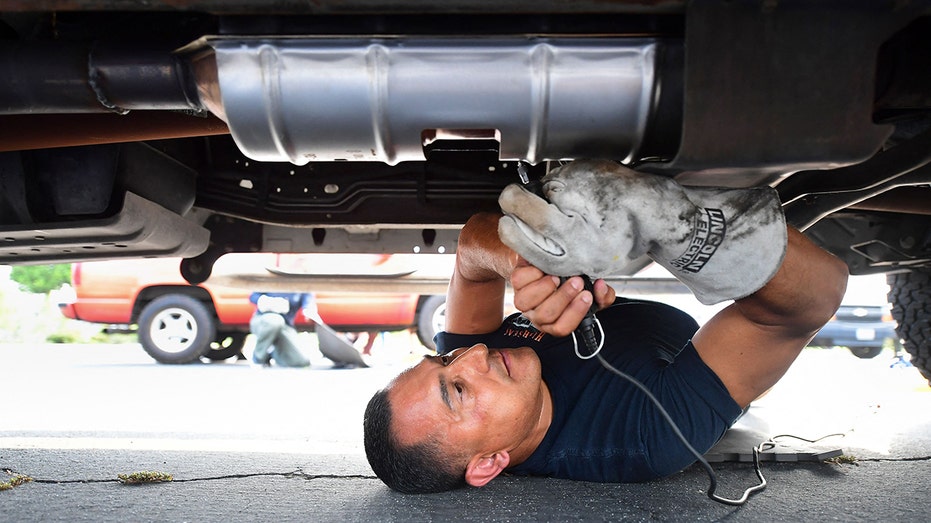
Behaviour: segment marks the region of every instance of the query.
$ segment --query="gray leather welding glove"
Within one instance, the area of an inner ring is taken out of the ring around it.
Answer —
[[[506,187],[498,199],[504,215],[499,223],[499,235],[504,243],[544,272],[559,276],[585,274],[593,278],[610,276],[645,253],[663,266],[692,290],[699,302],[709,304],[745,297],[760,289],[773,277],[782,263],[787,243],[785,219],[776,192],[770,187],[743,189],[685,187],[670,178],[636,172],[611,161],[583,160],[556,168],[542,179],[544,199],[516,184]]]

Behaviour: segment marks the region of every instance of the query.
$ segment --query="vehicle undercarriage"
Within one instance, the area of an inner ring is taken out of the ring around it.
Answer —
[[[900,328],[907,319],[911,353],[926,372],[931,364],[926,293],[914,281],[931,271],[931,8],[927,2],[723,1],[621,2],[513,2],[451,1],[425,5],[412,1],[152,1],[140,6],[102,0],[0,1],[0,263],[43,263],[135,256],[183,256],[182,272],[192,284],[206,280],[216,259],[226,252],[454,252],[458,229],[473,212],[497,209],[497,195],[506,184],[541,176],[556,162],[589,157],[612,158],[639,169],[674,177],[684,184],[736,187],[771,185],[779,190],[789,222],[847,263],[852,274],[890,273]]]

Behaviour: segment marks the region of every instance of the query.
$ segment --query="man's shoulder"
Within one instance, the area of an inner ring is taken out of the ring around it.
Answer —
[[[630,322],[639,321],[640,318],[647,317],[678,319],[690,322],[694,322],[693,318],[683,310],[663,302],[642,299],[618,297],[613,304],[598,312],[597,315],[600,319],[623,320]]]

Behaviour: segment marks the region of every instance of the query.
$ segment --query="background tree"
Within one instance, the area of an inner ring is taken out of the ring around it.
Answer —
[[[52,265],[14,266],[11,271],[10,277],[13,281],[17,282],[24,291],[34,293],[47,294],[49,291],[60,288],[64,283],[70,283],[71,277],[70,264],[55,264]]]

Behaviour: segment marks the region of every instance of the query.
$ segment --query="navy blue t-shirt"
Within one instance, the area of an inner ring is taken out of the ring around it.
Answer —
[[[438,352],[442,353],[481,342],[492,348],[532,347],[542,362],[542,377],[553,397],[553,420],[542,442],[526,461],[508,469],[509,473],[601,482],[638,482],[669,475],[693,463],[695,458],[678,439],[668,424],[645,394],[628,381],[605,369],[597,359],[582,360],[574,354],[572,338],[557,338],[540,332],[518,313],[508,317],[497,331],[483,335],[459,335],[442,332],[436,338]],[[670,306],[654,302],[619,298],[615,304],[597,313],[606,336],[601,354],[610,364],[640,381],[657,397],[692,445],[701,453],[710,449],[741,414],[741,409],[732,399],[721,381],[699,357],[689,340],[699,327],[690,316]]]

